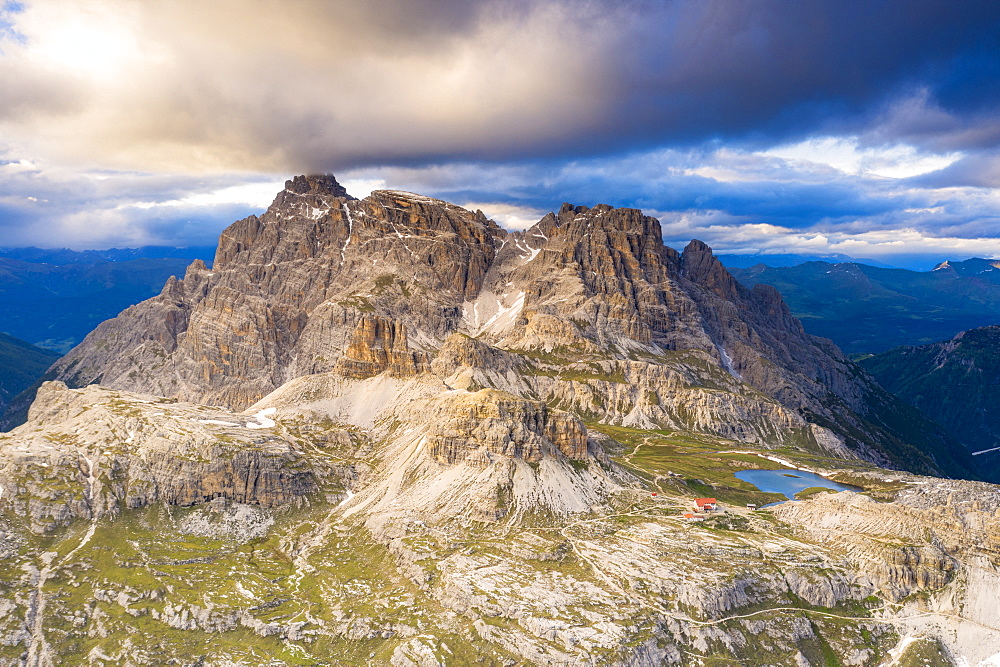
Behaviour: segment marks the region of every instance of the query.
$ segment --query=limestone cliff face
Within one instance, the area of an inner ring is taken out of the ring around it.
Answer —
[[[336,371],[344,376],[359,379],[371,377],[387,371],[392,376],[403,377],[412,376],[429,370],[429,359],[427,353],[409,351],[405,326],[399,321],[381,317],[364,315],[359,319],[344,354],[335,367]]]
[[[544,403],[526,400],[491,389],[484,389],[474,393],[463,394],[457,399],[448,401],[429,420],[431,427],[427,437],[427,450],[438,462],[450,464],[465,460],[485,467],[499,457],[512,457],[533,463],[541,461],[544,456],[561,455],[571,459],[581,460],[587,458],[587,432],[580,420],[568,413],[548,408]]]
[[[0,459],[0,495],[15,513],[26,518],[34,532],[49,532],[76,518],[96,519],[115,516],[123,510],[159,503],[186,506],[221,498],[229,501],[271,507],[299,503],[319,489],[315,472],[283,438],[277,436],[257,418],[146,396],[123,393],[94,386],[72,391],[60,382],[48,382],[39,391],[26,424],[0,437],[0,447],[6,455]]]
[[[90,383],[242,409],[296,377],[332,371],[355,380],[383,373],[404,377],[432,371],[454,388],[496,388],[530,400],[541,400],[614,423],[688,429],[774,446],[795,444],[925,471],[945,469],[956,475],[969,475],[969,461],[949,454],[947,438],[913,414],[900,418],[902,408],[827,341],[807,335],[772,288],[742,288],[702,243],[694,240],[681,254],[663,245],[658,221],[635,210],[565,205],[524,232],[505,232],[482,214],[416,194],[379,190],[363,200],[351,199],[331,175],[290,180],[265,214],[238,221],[222,233],[213,271],[196,261],[181,280],[170,280],[160,295],[103,324],[51,370],[50,377],[77,387]],[[455,334],[477,340],[476,347],[456,341]]]

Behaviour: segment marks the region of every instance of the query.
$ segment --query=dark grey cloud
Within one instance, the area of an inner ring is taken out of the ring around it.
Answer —
[[[726,211],[732,214],[790,228],[809,228],[822,221],[869,219],[906,208],[924,208],[936,200],[937,194],[911,188],[898,179],[873,179],[843,173],[819,166],[815,172],[794,168],[786,161],[750,153],[671,150],[629,154],[613,158],[596,158],[557,164],[541,161],[499,165],[479,163],[439,165],[435,168],[385,168],[376,171],[389,183],[453,201],[492,202],[523,205],[538,210],[556,210],[563,201],[591,206],[600,203],[641,208],[653,211]]]
[[[331,170],[354,181],[376,181],[485,207],[521,224],[565,201],[641,207],[661,216],[672,238],[700,236],[731,249],[788,247],[821,251],[928,249],[937,241],[959,252],[990,252],[997,230],[1000,147],[1000,3],[911,0],[904,2],[792,2],[761,0],[582,1],[260,0],[248,12],[246,1],[29,0],[0,10],[0,159],[0,231],[6,242],[76,246],[208,243],[229,221],[259,210],[258,197],[225,191],[244,183],[279,183],[293,173]]]
[[[11,103],[0,108],[0,129],[18,136],[17,149],[60,158],[146,170],[171,169],[297,171],[439,161],[597,155],[662,145],[695,145],[714,138],[760,146],[823,132],[865,134],[870,142],[912,141],[941,149],[995,147],[1000,137],[994,118],[1000,91],[1000,4],[993,2],[802,2],[706,0],[643,2],[356,0],[334,3],[311,0],[255,2],[251,12],[242,1],[145,3],[117,0],[28,2],[5,18],[21,38],[3,40],[0,75]]]
[[[963,158],[943,169],[911,179],[914,184],[925,187],[958,187],[967,186],[993,189],[1000,188],[1000,154],[984,151],[978,151],[965,155]]]

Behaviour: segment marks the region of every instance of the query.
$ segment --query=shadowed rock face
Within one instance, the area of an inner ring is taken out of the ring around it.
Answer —
[[[476,356],[480,369],[464,373],[463,387],[491,386],[528,399],[556,401],[618,423],[693,427],[677,421],[697,417],[693,428],[730,437],[785,443],[803,437],[826,451],[929,471],[947,469],[958,475],[968,474],[967,462],[949,458],[945,436],[930,427],[901,436],[889,415],[898,405],[826,340],[808,336],[773,289],[741,287],[701,241],[693,241],[681,254],[663,245],[659,222],[637,210],[564,205],[524,232],[506,232],[485,216],[436,199],[395,191],[376,191],[361,201],[350,197],[332,176],[301,176],[289,181],[266,213],[236,222],[222,233],[212,272],[196,261],[181,280],[170,280],[159,296],[135,306],[102,325],[51,370],[50,376],[76,387],[91,383],[241,409],[298,376],[331,371],[355,379],[386,372],[403,377],[429,371],[462,375],[454,354]],[[518,361],[524,353],[561,356],[567,364],[586,356],[610,376],[628,376],[628,386],[581,384],[556,371],[535,372]],[[455,333],[477,339],[482,350],[447,342]],[[724,393],[708,394],[701,387],[715,387]],[[433,363],[440,350],[449,361]],[[487,368],[491,358],[504,368]]]

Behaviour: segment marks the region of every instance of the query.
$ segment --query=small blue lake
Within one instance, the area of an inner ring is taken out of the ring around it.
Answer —
[[[790,499],[794,499],[795,494],[807,488],[814,487],[823,487],[840,491],[844,490],[859,491],[859,488],[835,482],[813,473],[794,469],[770,470],[753,469],[736,472],[734,476],[753,485],[762,491],[783,494]]]

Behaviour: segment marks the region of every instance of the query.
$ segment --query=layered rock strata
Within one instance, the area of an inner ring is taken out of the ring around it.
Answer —
[[[489,389],[484,389],[450,402],[432,421],[433,425],[427,437],[428,452],[440,463],[453,464],[459,461],[472,461],[485,466],[498,457],[515,457],[535,464],[545,456],[558,453],[571,459],[580,460],[587,458],[587,432],[580,420],[568,413],[547,408],[544,403],[526,400]]]
[[[429,370],[429,358],[426,353],[409,350],[405,326],[401,322],[383,317],[365,315],[361,317],[353,332],[343,356],[338,361],[335,367],[335,372],[350,378],[361,379],[374,376],[384,372],[397,377],[413,376]]]

